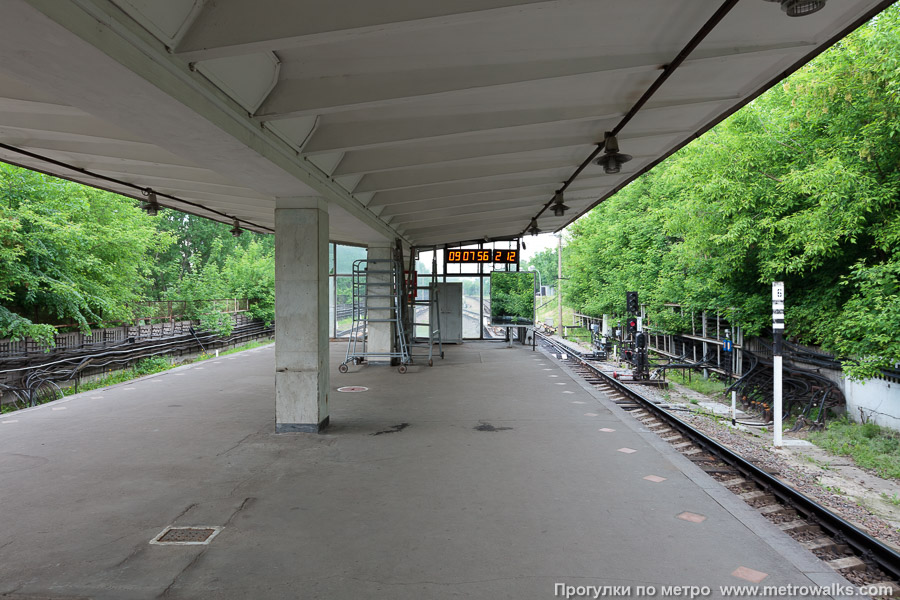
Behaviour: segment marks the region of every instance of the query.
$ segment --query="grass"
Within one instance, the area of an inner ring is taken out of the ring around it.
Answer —
[[[113,385],[130,381],[140,377],[165,371],[181,365],[173,364],[168,357],[159,356],[142,359],[133,366],[90,381],[80,383],[76,386],[62,388],[63,396],[70,396],[79,393],[107,387]],[[245,344],[220,352],[219,356],[227,355],[264,346],[272,342],[268,341],[262,342],[254,340]],[[203,361],[215,357],[215,355],[204,352],[194,359],[184,363],[190,363]],[[10,413],[18,409],[9,404],[0,406],[0,414]]]
[[[831,462],[822,462],[812,456],[805,454],[800,454],[805,460],[826,471],[831,469]]]
[[[809,433],[808,440],[833,454],[851,457],[859,467],[871,469],[883,478],[900,479],[900,434],[872,423],[861,424],[855,423],[845,417],[829,423],[825,431]]]
[[[900,507],[900,496],[895,493],[891,496],[884,492],[882,492],[881,495],[882,499],[894,506]]]
[[[700,393],[711,396],[723,395],[727,385],[717,380],[711,379],[703,379],[702,376],[695,374],[689,379],[683,371],[674,371],[669,374],[668,379],[674,382]]]
[[[247,343],[230,349],[219,353],[220,356],[222,356],[257,348],[268,345],[272,342],[270,341],[261,342],[256,340],[254,340]]]
[[[554,326],[558,326],[559,315],[558,314],[558,295],[548,301],[546,305],[537,310],[537,320],[542,323],[552,320]],[[563,306],[563,323],[568,324],[574,324],[574,309],[569,307]],[[543,299],[537,298],[539,307]]]
[[[159,356],[142,359],[133,366],[102,377],[62,389],[64,397],[129,381],[139,377],[156,373],[172,368],[173,366],[167,358]]]
[[[590,343],[591,341],[591,333],[588,329],[580,328],[575,329],[567,329],[566,334],[566,339],[572,340],[577,342]]]

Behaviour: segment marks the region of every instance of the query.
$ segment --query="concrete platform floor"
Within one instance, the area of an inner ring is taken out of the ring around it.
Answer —
[[[736,575],[759,573],[763,585],[847,583],[611,403],[575,379],[552,358],[526,348],[485,342],[446,347],[447,358],[433,368],[413,367],[405,376],[387,367],[353,367],[348,375],[336,373],[345,345],[332,344],[332,427],[324,434],[274,434],[273,346],[252,350],[81,395],[0,419],[0,598],[180,599],[383,598],[554,598],[557,586],[631,586],[633,598],[639,585],[710,586],[712,597],[720,597],[719,586],[749,584]],[[207,546],[157,546],[147,542],[171,524],[225,527]],[[340,393],[337,386],[365,386],[365,393]]]

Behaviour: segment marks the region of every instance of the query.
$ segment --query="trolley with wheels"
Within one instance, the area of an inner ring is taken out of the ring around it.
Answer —
[[[352,320],[346,358],[338,367],[340,373],[348,373],[348,363],[361,364],[373,358],[396,360],[400,363],[398,369],[399,373],[406,373],[412,360],[401,314],[402,304],[402,267],[399,261],[392,259],[363,259],[354,261],[351,280]],[[386,351],[372,351],[369,346],[368,327],[370,323],[390,324],[394,335],[390,349]]]

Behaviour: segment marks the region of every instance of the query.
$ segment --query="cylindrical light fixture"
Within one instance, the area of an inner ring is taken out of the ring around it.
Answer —
[[[147,194],[147,199],[142,206],[149,216],[158,216],[159,206],[156,194],[152,189],[145,193]]]
[[[568,206],[564,204],[564,196],[562,191],[557,191],[553,199],[553,204],[551,205],[551,209],[555,217],[562,217],[569,208]]]
[[[604,154],[595,160],[596,164],[602,166],[606,174],[615,174],[619,173],[623,164],[633,159],[631,155],[620,153],[617,138],[610,132],[606,132],[605,137],[604,150]]]

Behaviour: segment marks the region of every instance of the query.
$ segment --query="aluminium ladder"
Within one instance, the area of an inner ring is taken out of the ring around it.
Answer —
[[[398,359],[400,363],[399,372],[404,374],[412,361],[402,316],[403,301],[402,294],[402,265],[394,259],[361,259],[353,262],[351,287],[352,307],[352,321],[347,352],[344,362],[339,365],[339,372],[348,373],[348,363],[353,362],[359,364],[371,358]],[[368,323],[384,323],[392,325],[393,338],[388,349],[374,352],[369,349],[368,330]]]
[[[444,359],[440,326],[440,299],[437,285],[433,283],[428,286],[429,298],[422,300],[416,300],[414,295],[410,303],[412,322],[410,338],[410,348],[421,347],[427,344],[428,348],[428,355],[415,355],[415,357],[426,358],[429,367],[434,365],[434,345],[437,344],[440,358]],[[428,313],[428,322],[417,322],[418,314],[417,307],[427,307]],[[418,342],[419,338],[416,333],[418,327],[427,327],[427,341]]]

